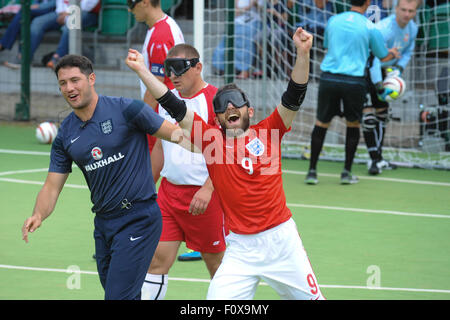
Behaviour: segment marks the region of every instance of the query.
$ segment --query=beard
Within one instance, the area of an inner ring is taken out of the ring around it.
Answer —
[[[241,116],[240,112],[236,110],[226,110],[224,120],[219,119],[219,122],[221,126],[221,128],[224,134],[229,137],[236,137],[241,135],[249,128],[250,124],[249,116],[248,111],[244,114]],[[239,126],[230,126],[227,119],[234,114],[235,114],[239,116],[240,124]]]

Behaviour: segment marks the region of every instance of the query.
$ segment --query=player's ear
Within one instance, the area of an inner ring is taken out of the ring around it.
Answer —
[[[92,87],[95,83],[96,78],[95,73],[92,72],[88,77],[88,78],[89,83]]]
[[[220,122],[217,116],[215,116],[214,119],[214,121],[217,126],[217,127],[221,128]]]
[[[254,114],[255,111],[253,107],[248,107],[248,112],[249,118],[251,118],[255,115]]]

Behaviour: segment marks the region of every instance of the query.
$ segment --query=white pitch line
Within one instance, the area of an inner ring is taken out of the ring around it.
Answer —
[[[7,178],[0,178],[0,181],[8,182],[25,184],[38,185],[43,185],[44,183],[45,182],[35,181],[26,180]],[[88,189],[88,187],[84,185],[67,184],[67,182],[64,186],[69,188],[82,189]]]
[[[298,207],[318,209],[334,210],[343,211],[359,212],[364,213],[387,214],[395,215],[410,216],[424,217],[433,218],[443,218],[450,219],[450,215],[426,214],[428,213],[415,213],[385,210],[364,209],[358,208],[353,208],[339,207],[331,206],[313,205],[303,204],[287,203],[287,207]]]
[[[414,213],[397,211],[387,210],[380,210],[357,208],[351,208],[330,206],[314,205],[291,203],[287,203],[287,207],[297,207],[317,209],[333,210],[340,211],[368,213],[381,214],[387,214],[405,216],[411,216],[431,218],[440,218],[449,219],[450,215],[429,214],[425,213]],[[43,182],[17,179],[7,178],[0,178],[0,181],[16,183],[36,185],[43,185]],[[65,183],[65,187],[79,189],[88,189],[88,187],[84,185],[66,184]]]
[[[359,176],[358,178],[362,180],[377,180],[393,182],[406,183],[420,184],[425,185],[450,186],[450,183],[429,181],[419,180],[414,180],[394,178],[381,177]],[[35,155],[49,156],[51,152],[44,152],[32,151],[20,150],[4,149],[0,149],[0,153],[14,154]],[[302,175],[306,175],[306,172],[302,171],[288,170],[282,170],[283,173],[292,174]],[[335,177],[339,178],[341,175],[335,174],[320,173],[319,176],[330,177]]]
[[[28,173],[43,172],[47,172],[48,170],[48,166],[47,168],[33,169],[20,170],[10,171],[0,172],[0,176],[8,175],[19,174]]]
[[[450,294],[450,290],[442,289],[429,289],[407,288],[380,287],[355,286],[347,285],[318,285],[322,288],[347,289],[377,290],[396,291],[418,292],[433,293],[443,293]],[[6,269],[21,270],[31,271],[52,272],[68,273],[71,274],[75,273],[93,275],[98,275],[98,273],[94,271],[86,271],[80,270],[75,271],[69,268],[65,269],[44,268],[6,265],[0,264],[0,268]],[[170,277],[169,276],[169,280],[175,281],[192,282],[204,283],[208,283],[211,281],[208,279],[188,278]],[[267,283],[262,282],[259,284],[267,286]]]
[[[18,150],[4,149],[0,149],[0,153],[14,154],[31,155],[49,156],[50,154],[50,152],[29,151],[23,150]]]
[[[401,179],[397,178],[377,177],[363,176],[359,176],[357,177],[361,180],[374,180],[394,182],[405,183],[420,184],[425,185],[448,186],[450,186],[450,183],[420,180]],[[286,170],[282,170],[283,173],[301,175],[306,175],[307,172],[302,171]],[[318,176],[340,178],[340,174],[319,173]]]

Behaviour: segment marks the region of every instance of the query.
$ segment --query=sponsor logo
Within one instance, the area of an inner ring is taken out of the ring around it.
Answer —
[[[94,159],[98,160],[94,155],[93,153],[94,149],[98,149],[100,152],[100,158],[98,158],[103,160],[101,160],[84,166],[84,167],[87,172],[96,170],[97,169],[103,167],[120,160],[124,158],[125,156],[120,153],[116,154],[115,154],[104,159],[102,159],[103,155],[101,152],[100,148],[96,147],[97,148],[94,148],[92,152],[91,152],[94,158]]]
[[[102,150],[98,147],[94,147],[91,151],[91,153],[92,157],[96,160],[98,160],[102,159],[103,155],[103,154]]]

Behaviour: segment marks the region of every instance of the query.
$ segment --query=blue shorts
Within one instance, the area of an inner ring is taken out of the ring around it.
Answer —
[[[97,214],[94,221],[95,228],[94,232],[97,267],[101,283],[105,291],[105,300],[139,300],[141,296],[141,290],[146,274],[160,238],[162,227],[161,213],[157,202],[153,199],[143,202],[132,203],[129,209],[125,208],[111,214]]]

